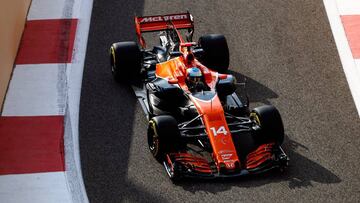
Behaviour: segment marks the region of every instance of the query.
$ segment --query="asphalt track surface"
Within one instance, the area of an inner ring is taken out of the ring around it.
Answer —
[[[192,1],[134,0],[112,1],[95,0],[91,22],[82,88],[80,111],[80,144],[82,169],[89,200],[93,202],[271,202],[360,202],[360,122],[339,59],[322,0],[272,0],[210,1],[202,0]],[[133,14],[141,15],[160,14],[186,11],[188,8],[195,18],[195,38],[207,33],[223,33],[227,38],[230,47],[232,73],[241,81],[246,77],[248,82],[248,89],[253,107],[262,104],[274,104],[282,114],[286,132],[284,147],[291,159],[291,166],[285,174],[274,173],[232,180],[206,181],[186,181],[174,186],[169,180],[162,166],[155,161],[148,150],[146,140],[147,121],[134,94],[129,86],[117,84],[112,78],[109,65],[108,48],[114,41],[136,40],[133,21]]]

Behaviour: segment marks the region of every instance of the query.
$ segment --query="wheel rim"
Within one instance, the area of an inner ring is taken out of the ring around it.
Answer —
[[[110,50],[110,57],[111,69],[114,74],[116,70],[115,65],[115,52],[114,47],[111,47]]]
[[[156,130],[156,126],[155,122],[151,121],[149,122],[148,139],[148,145],[150,150],[155,157],[158,153],[159,149],[159,138]]]
[[[254,124],[256,124],[261,127],[261,123],[259,118],[257,114],[255,112],[251,112],[253,113],[250,113],[250,119],[256,123]]]

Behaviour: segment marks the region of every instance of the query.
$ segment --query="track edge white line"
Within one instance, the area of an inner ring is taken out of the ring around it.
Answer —
[[[350,48],[343,25],[341,21],[340,14],[335,0],[323,0],[323,1],[329,21],[332,31],[335,42],[346,78],[358,113],[360,119],[360,71],[358,70]]]

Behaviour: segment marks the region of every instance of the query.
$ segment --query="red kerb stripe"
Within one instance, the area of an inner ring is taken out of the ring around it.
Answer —
[[[54,20],[35,20],[27,21],[20,45],[17,58],[16,60],[16,64],[30,64],[53,63],[70,63],[72,58],[73,48],[76,29],[77,23],[77,19],[56,19]]]
[[[64,124],[64,116],[37,116],[35,117],[0,117],[0,175],[7,174],[13,174],[30,173],[43,172],[64,171],[64,146],[63,142]]]
[[[353,57],[356,59],[360,59],[360,15],[342,15],[341,18],[346,34],[352,53]]]

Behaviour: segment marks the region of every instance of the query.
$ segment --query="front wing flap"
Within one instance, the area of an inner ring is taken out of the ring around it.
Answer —
[[[168,175],[172,178],[175,176],[181,177],[202,178],[208,179],[214,178],[218,178],[237,177],[247,175],[262,173],[276,168],[282,170],[288,166],[289,159],[280,146],[270,143],[272,144],[266,144],[260,145],[257,149],[250,153],[248,155],[246,159],[246,167],[242,167],[242,169],[236,170],[229,173],[220,172],[214,162],[209,162],[204,158],[187,153],[170,153],[166,155],[166,158],[163,163]]]

